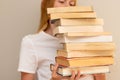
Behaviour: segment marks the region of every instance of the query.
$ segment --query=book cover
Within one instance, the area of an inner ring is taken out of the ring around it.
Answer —
[[[64,33],[79,32],[103,32],[103,26],[93,26],[79,27],[73,27],[75,26],[69,27],[60,26],[58,27],[57,27],[53,29],[53,33],[54,35]]]
[[[71,12],[93,12],[94,11],[92,6],[72,6],[68,7],[63,7],[51,8],[47,8],[47,12],[48,14],[55,13],[59,13],[68,12],[66,13]]]
[[[79,43],[63,43],[63,49],[66,50],[115,50],[115,44],[112,42],[89,42],[81,43],[83,42]]]
[[[61,44],[62,43],[73,43],[86,42],[112,42],[113,40],[112,39],[112,35],[103,35],[97,36],[93,36],[85,37],[87,36],[75,37],[71,37],[62,35],[58,38]]]
[[[94,66],[99,66],[108,65],[112,65],[114,61],[113,58],[114,57],[109,56],[111,57],[108,56],[106,57],[90,57],[76,58],[69,58],[61,57],[57,57],[55,58],[57,63],[62,66],[71,67],[81,67]]]
[[[53,23],[57,26],[67,26],[65,27],[70,26],[94,26],[98,25],[99,26],[103,26],[104,24],[104,23],[103,19],[99,18],[95,18],[91,19],[87,18],[88,19],[79,19],[75,18],[71,19],[67,19],[63,18],[65,19],[62,18],[58,19],[54,19],[50,21]]]
[[[72,58],[85,57],[97,57],[102,56],[100,57],[109,56],[113,56],[114,52],[115,54],[114,50],[68,50],[70,51],[62,50],[57,50],[57,56],[65,57],[68,58]]]
[[[111,33],[109,32],[69,32],[65,33],[57,34],[55,36],[59,38],[61,35],[71,37],[83,37],[81,36],[87,37],[96,36],[107,35],[111,35]]]
[[[77,19],[83,18],[81,19],[86,18],[91,18],[89,19],[93,18],[97,18],[97,17],[95,12],[91,12],[87,13],[89,12],[86,12],[82,13],[54,13],[50,14],[50,18],[51,20],[55,19],[64,18],[69,18],[67,19],[74,18],[79,18]]]

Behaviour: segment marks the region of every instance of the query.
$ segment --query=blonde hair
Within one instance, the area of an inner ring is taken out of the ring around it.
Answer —
[[[42,0],[41,5],[41,12],[40,25],[38,29],[38,32],[45,30],[47,27],[48,24],[49,26],[48,20],[49,22],[49,15],[47,13],[47,8],[53,7],[54,5],[55,0]],[[47,26],[44,26],[45,25]]]
[[[54,4],[55,0],[42,0],[41,5],[41,12],[40,25],[37,32],[39,32],[47,29],[47,28],[49,24],[48,20],[49,22],[49,18],[50,19],[48,14],[47,13],[47,8],[50,8],[54,6]],[[75,1],[76,1],[77,0],[75,0]],[[76,6],[76,3],[75,4]]]

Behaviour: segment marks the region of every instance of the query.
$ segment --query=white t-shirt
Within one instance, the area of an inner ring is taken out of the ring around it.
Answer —
[[[59,49],[62,49],[62,45],[60,45],[59,40],[56,38],[48,34],[43,31],[37,34],[29,35],[24,37],[22,41],[20,55],[20,59],[19,64],[18,71],[22,72],[33,73],[37,74],[37,80],[50,80],[51,76],[50,66],[51,62],[53,65],[55,62],[56,51]],[[92,75],[88,75],[82,79],[79,80],[93,80],[93,76]]]

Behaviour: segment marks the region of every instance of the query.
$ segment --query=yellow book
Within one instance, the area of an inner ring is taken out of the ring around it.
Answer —
[[[113,57],[94,57],[88,58],[90,57],[78,58],[71,58],[59,57],[54,58],[56,59],[56,63],[58,63],[60,65],[68,67],[81,67],[94,66],[99,66],[108,65],[112,65],[114,62]]]
[[[94,12],[88,12],[90,13],[86,12],[84,13],[54,13],[50,14],[50,19],[52,20],[53,19],[66,18],[96,18],[96,13]]]
[[[53,33],[54,35],[64,33],[78,32],[103,32],[104,30],[103,31],[103,26],[91,26],[81,27],[83,26],[79,27],[73,27],[75,26],[71,27],[68,27],[61,26],[57,27],[53,29]]]
[[[57,56],[66,57],[67,58],[71,58],[84,57],[94,57],[97,56],[95,57],[102,56],[114,56],[112,55],[116,52],[113,50],[67,50],[69,51],[63,50],[57,50]]]
[[[60,19],[51,20],[51,22],[54,22],[56,26],[67,26],[65,27],[70,26],[76,26],[74,27],[81,26],[94,26],[99,25],[103,26],[104,24],[104,23],[103,19],[99,18],[91,19],[64,19],[60,18]]]
[[[68,33],[57,34],[56,37],[60,37],[61,35],[71,37],[75,37],[86,36],[87,37],[94,36],[107,35],[111,35],[111,33],[109,32],[66,32]]]
[[[66,13],[71,12],[92,12],[93,11],[93,7],[91,6],[71,6],[69,7],[63,7],[51,8],[47,8],[47,12],[48,14],[55,13],[59,13],[68,12]]]
[[[63,44],[63,48],[66,50],[115,50],[115,44],[112,42],[84,42],[86,43],[81,42],[79,43],[65,43]]]

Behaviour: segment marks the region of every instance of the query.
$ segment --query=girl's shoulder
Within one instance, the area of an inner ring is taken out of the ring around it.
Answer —
[[[26,39],[24,40],[29,39],[33,39],[31,40],[35,39],[40,38],[44,35],[43,34],[42,32],[38,33],[30,34],[24,36],[22,39]]]

